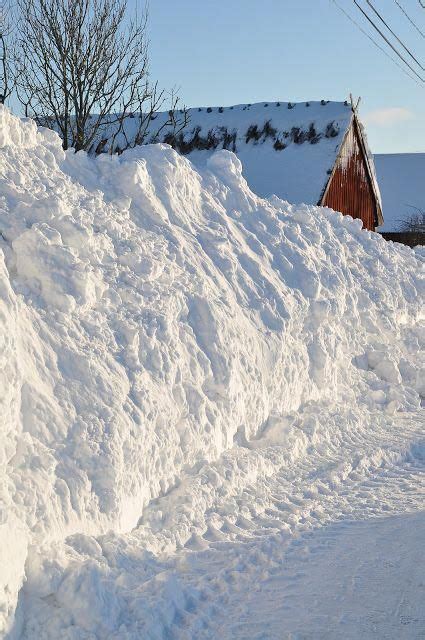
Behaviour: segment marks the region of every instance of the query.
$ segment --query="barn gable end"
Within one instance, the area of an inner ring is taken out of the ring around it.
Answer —
[[[357,118],[353,116],[350,126],[347,130],[342,143],[331,174],[322,196],[318,204],[329,207],[346,215],[362,219],[364,229],[373,230],[382,222],[382,217],[379,194],[376,193],[376,188],[368,157],[366,144]]]

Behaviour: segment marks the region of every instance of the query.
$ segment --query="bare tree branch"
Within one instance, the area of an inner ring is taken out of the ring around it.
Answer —
[[[39,124],[53,127],[60,133],[65,150],[69,146],[99,153],[106,148],[105,136],[113,136],[113,141],[107,148],[114,150],[117,137],[124,140],[124,146],[141,144],[147,135],[153,112],[162,106],[166,94],[149,81],[148,41],[146,33],[147,15],[146,9],[141,16],[127,20],[127,0],[17,0],[19,12],[19,36],[16,63],[18,72],[17,93],[27,115],[34,117]],[[126,139],[124,123],[136,111],[141,114],[135,141]],[[177,103],[172,93],[173,110]]]
[[[425,234],[425,209],[421,209],[412,205],[409,205],[410,209],[412,210],[408,217],[402,220],[398,220],[398,224],[400,232],[408,232]]]
[[[13,91],[14,81],[14,76],[12,67],[10,39],[12,29],[9,12],[9,7],[4,0],[0,0],[0,104],[4,104],[7,99]]]

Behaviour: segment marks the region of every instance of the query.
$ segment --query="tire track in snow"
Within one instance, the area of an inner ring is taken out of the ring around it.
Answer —
[[[104,536],[97,541],[101,548],[101,556],[94,557],[78,544],[69,540],[68,561],[61,584],[74,584],[81,574],[82,565],[101,572],[104,590],[120,603],[121,632],[102,632],[100,637],[112,640],[148,638],[186,639],[193,638],[246,638],[246,626],[226,631],[220,625],[225,611],[228,618],[240,611],[248,592],[255,602],[255,585],[268,584],[275,574],[284,575],[288,607],[302,607],[301,588],[304,570],[297,540],[305,539],[340,522],[343,529],[349,522],[417,511],[423,507],[424,489],[424,461],[421,455],[421,423],[410,415],[403,427],[395,430],[393,421],[378,416],[373,438],[367,429],[355,431],[342,447],[336,429],[326,438],[305,437],[304,430],[292,442],[292,447],[268,443],[267,438],[259,439],[254,448],[234,447],[217,461],[196,472],[194,476],[184,479],[177,488],[155,502],[143,525],[126,536]],[[60,619],[59,629],[74,611],[83,609],[79,598],[71,591],[78,601],[40,599],[28,594],[25,604],[32,628],[22,638],[38,637],[52,640],[53,635],[34,636],[42,619]],[[245,471],[221,501],[219,492],[223,487],[212,474],[221,468],[228,490],[232,485],[228,473],[236,459]],[[198,497],[199,477],[215,481],[214,500],[208,504]],[[261,457],[274,462],[273,468],[261,469]],[[154,516],[169,513],[164,522],[154,522]],[[314,408],[322,421],[327,413],[323,408]],[[82,617],[82,634],[91,625]],[[249,606],[240,615],[249,621]],[[288,563],[292,556],[294,565],[287,575]],[[309,426],[309,411],[303,418]],[[258,467],[248,465],[252,458]],[[149,546],[154,554],[145,552]]]

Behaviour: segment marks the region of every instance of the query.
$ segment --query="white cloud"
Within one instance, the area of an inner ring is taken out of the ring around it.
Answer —
[[[406,108],[400,107],[389,107],[368,112],[362,118],[365,123],[383,127],[388,127],[413,118],[414,116],[412,112]]]

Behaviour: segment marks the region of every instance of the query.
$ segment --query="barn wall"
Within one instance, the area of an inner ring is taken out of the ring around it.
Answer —
[[[321,204],[347,215],[362,219],[364,228],[371,230],[375,229],[376,202],[359,138],[355,123],[353,123],[348,132],[337,160],[335,170],[328,186]]]

